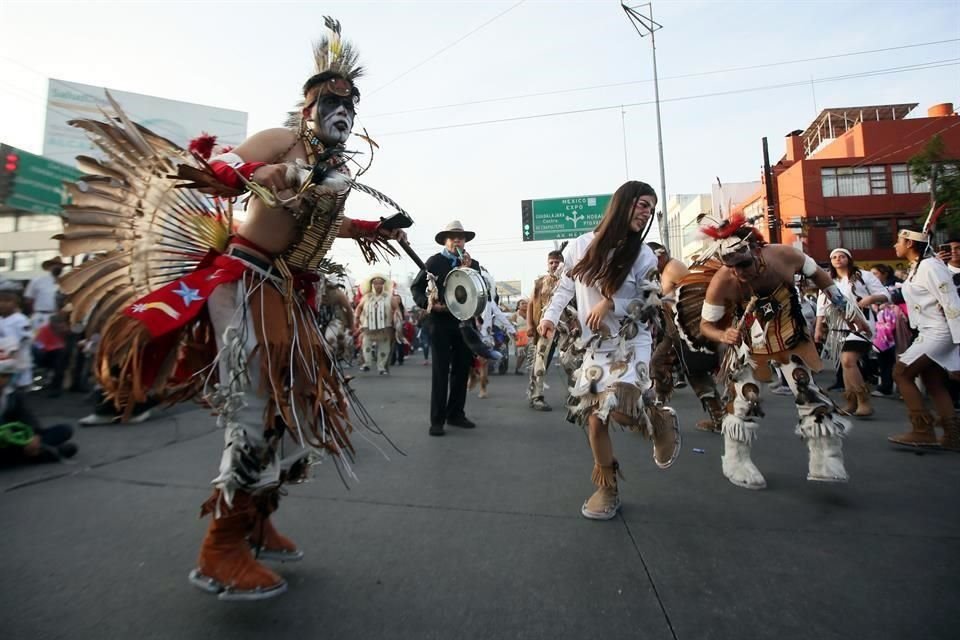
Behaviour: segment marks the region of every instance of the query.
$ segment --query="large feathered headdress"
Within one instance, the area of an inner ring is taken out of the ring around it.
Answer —
[[[364,74],[365,70],[359,63],[359,55],[354,45],[349,41],[342,38],[340,22],[329,16],[324,16],[324,21],[327,32],[317,41],[313,43],[314,73],[305,83],[303,89],[303,97],[298,100],[295,110],[289,112],[285,125],[292,128],[300,127],[301,113],[308,95],[320,86],[318,95],[327,91],[343,96],[353,95],[356,102],[360,96],[355,86],[355,81]],[[324,74],[332,77],[323,79]]]
[[[762,243],[762,239],[742,212],[735,212],[727,219],[712,225],[708,224],[700,226],[700,231],[706,236],[714,240],[711,246],[706,249],[697,262],[702,263],[714,257],[724,260],[741,253],[746,254],[755,246]]]

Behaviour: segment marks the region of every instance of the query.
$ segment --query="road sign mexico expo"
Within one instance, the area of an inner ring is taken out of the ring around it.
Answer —
[[[522,236],[524,241],[560,240],[574,238],[594,228],[598,223],[612,195],[590,195],[551,199],[523,200],[521,204],[522,214]]]

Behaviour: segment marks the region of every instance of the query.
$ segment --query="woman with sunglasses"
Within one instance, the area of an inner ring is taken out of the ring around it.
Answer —
[[[845,297],[854,299],[864,315],[869,325],[870,333],[860,333],[845,327],[839,362],[842,371],[846,404],[844,412],[860,417],[872,416],[873,412],[870,402],[871,393],[864,381],[860,368],[861,360],[871,351],[875,317],[873,305],[889,302],[888,291],[874,274],[860,269],[856,264],[850,251],[844,248],[837,248],[831,251],[829,272],[833,281]],[[822,291],[818,298],[815,337],[816,343],[823,343],[827,335],[826,313],[832,303]]]
[[[538,334],[548,341],[552,339],[562,313],[574,297],[585,350],[581,366],[574,373],[568,399],[568,420],[586,428],[594,462],[592,481],[597,490],[581,506],[581,514],[587,519],[608,520],[615,516],[621,505],[617,481],[619,465],[614,455],[608,427],[611,419],[626,428],[645,432],[654,442],[654,461],[662,470],[672,466],[680,450],[680,438],[675,414],[672,409],[649,401],[653,396],[649,371],[652,340],[645,318],[659,302],[658,287],[650,282],[650,275],[657,269],[657,259],[644,240],[657,200],[656,192],[646,183],[631,180],[617,189],[596,229],[573,240],[563,252],[564,271],[538,327]]]

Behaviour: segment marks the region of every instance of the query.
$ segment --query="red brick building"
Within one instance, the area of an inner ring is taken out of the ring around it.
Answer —
[[[948,103],[932,106],[925,117],[905,119],[917,104],[880,105],[823,110],[805,131],[792,131],[786,138],[786,154],[772,167],[774,200],[777,216],[781,221],[781,242],[801,248],[819,262],[827,261],[830,249],[842,246],[850,250],[859,264],[897,263],[892,246],[899,228],[914,223],[930,209],[929,184],[915,184],[907,165],[908,160],[922,150],[934,135],[941,135],[948,159],[960,159],[960,118]],[[749,217],[764,213],[767,205],[765,185],[738,205]],[[769,227],[764,234],[769,238]]]

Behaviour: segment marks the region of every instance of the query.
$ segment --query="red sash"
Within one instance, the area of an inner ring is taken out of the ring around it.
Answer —
[[[185,326],[197,317],[205,307],[208,297],[219,285],[240,280],[247,267],[243,262],[237,259],[210,251],[195,271],[156,290],[139,299],[123,311],[125,315],[138,321],[145,327],[153,338],[162,336]]]

